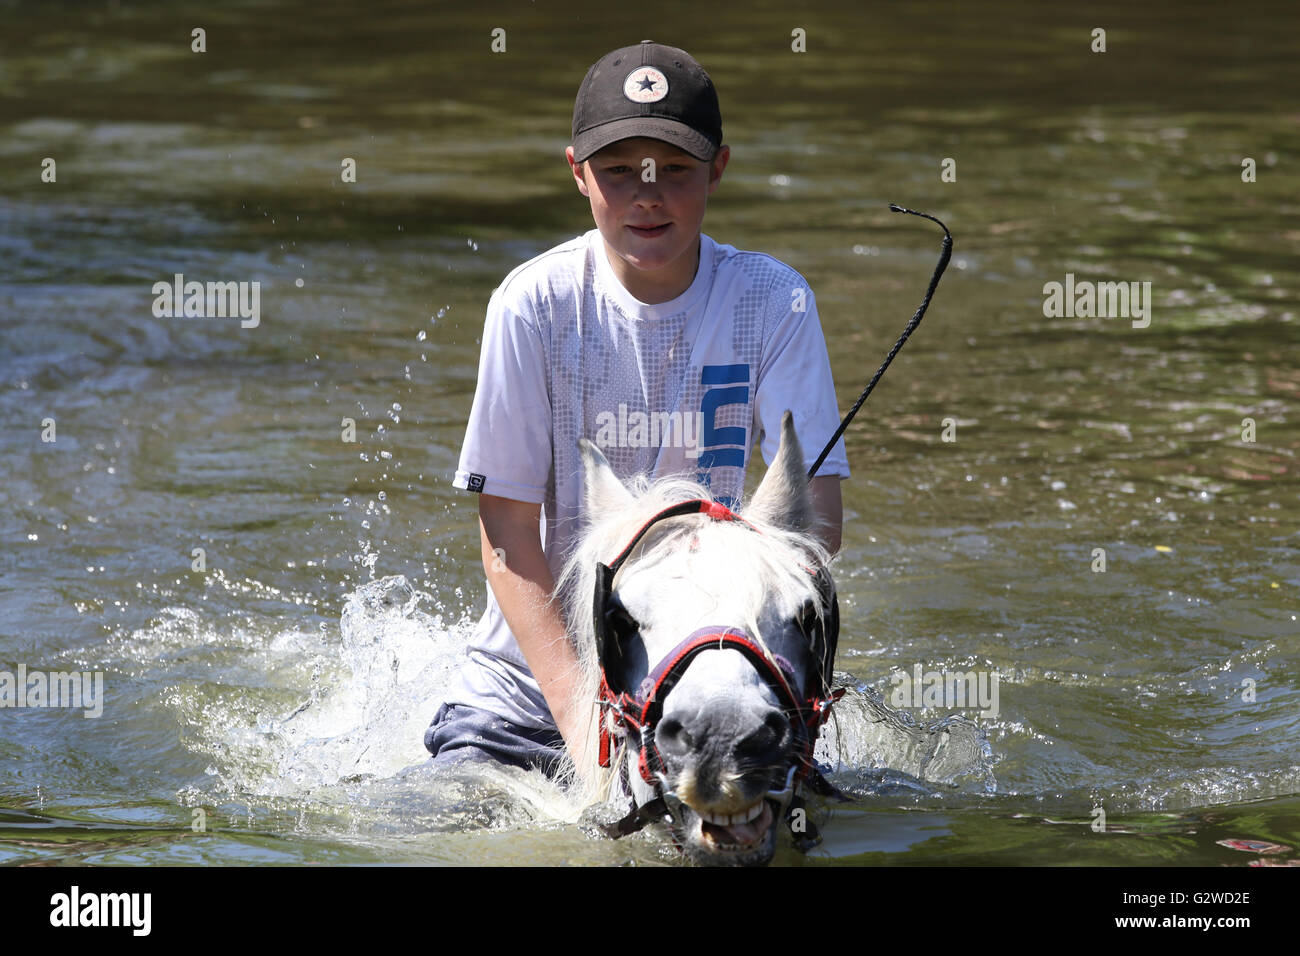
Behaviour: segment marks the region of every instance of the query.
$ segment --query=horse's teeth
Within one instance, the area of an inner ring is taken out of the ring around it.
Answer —
[[[762,814],[763,804],[761,800],[744,811],[731,815],[713,815],[701,812],[700,815],[703,820],[715,826],[732,826],[750,822]]]

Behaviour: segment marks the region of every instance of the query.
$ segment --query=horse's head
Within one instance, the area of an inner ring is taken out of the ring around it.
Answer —
[[[764,863],[772,858],[779,826],[804,779],[813,772],[812,746],[824,715],[834,649],[834,595],[825,566],[828,555],[810,534],[814,513],[791,416],[786,413],[778,454],[741,518],[712,501],[704,487],[681,479],[625,488],[595,445],[583,442],[588,527],[567,569],[570,625],[582,636],[582,658],[588,670],[587,693],[600,686],[602,743],[622,745],[612,765],[621,766],[636,804],[668,820],[675,839],[691,857],[701,862]]]

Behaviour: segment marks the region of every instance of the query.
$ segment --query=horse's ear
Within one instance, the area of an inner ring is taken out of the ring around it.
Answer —
[[[794,426],[792,413],[787,410],[783,416],[780,442],[778,452],[745,511],[747,517],[759,519],[785,529],[806,532],[811,530],[814,519],[813,505],[803,461],[803,454]]]
[[[579,447],[582,455],[584,474],[584,504],[589,520],[594,520],[597,516],[619,510],[632,502],[633,496],[614,473],[607,459],[599,448],[586,438],[579,438]]]

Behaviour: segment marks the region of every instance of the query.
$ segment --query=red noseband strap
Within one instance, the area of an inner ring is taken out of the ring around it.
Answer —
[[[812,753],[818,730],[828,717],[830,705],[843,694],[842,688],[826,698],[815,696],[804,701],[797,696],[795,679],[788,662],[769,653],[743,629],[709,625],[694,632],[669,653],[643,682],[636,695],[614,693],[602,676],[602,708],[626,731],[633,731],[639,740],[638,770],[648,784],[657,785],[656,775],[665,771],[663,761],[654,742],[654,732],[661,718],[664,701],[683,676],[694,657],[706,651],[728,649],[740,652],[752,663],[771,688],[799,734],[799,780],[804,779],[813,769]],[[609,720],[601,720],[600,766],[609,767],[611,745]]]

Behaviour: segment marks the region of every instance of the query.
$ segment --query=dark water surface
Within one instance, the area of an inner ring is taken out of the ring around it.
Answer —
[[[1297,561],[1300,359],[1297,9],[1292,2],[1127,4],[832,4],[657,8],[653,16],[608,4],[242,3],[0,3],[0,669],[103,671],[106,701],[100,720],[62,709],[0,710],[0,862],[660,862],[656,845],[589,840],[561,794],[429,777],[419,737],[483,598],[473,500],[449,486],[473,393],[483,312],[492,289],[514,265],[592,226],[564,162],[574,92],[588,65],[608,49],[648,37],[690,48],[716,80],[733,157],[704,225],[717,240],[772,253],[802,271],[815,290],[842,402],[847,408],[916,306],[940,246],[931,224],[887,212],[891,200],[941,216],[956,235],[955,257],[927,318],[850,430],[845,543],[837,568],[844,620],[840,668],[887,698],[893,669],[998,673],[998,716],[967,712],[989,735],[993,783],[884,788],[868,768],[836,775],[860,800],[832,816],[818,860],[877,863],[1239,864],[1264,858],[1216,842],[1244,838],[1300,846],[1300,565]],[[154,318],[152,284],[174,275],[261,283],[261,321]],[[1044,283],[1085,280],[1151,283],[1151,321],[1044,315]],[[426,592],[432,627],[339,618],[365,582],[398,573]],[[357,444],[339,441],[342,418],[356,420]],[[207,53],[190,52],[193,27],[206,28]],[[357,160],[357,182],[340,182],[342,158]],[[506,29],[506,53],[490,52],[492,28]],[[806,30],[807,53],[790,51],[792,29]],[[1090,51],[1094,27],[1106,28],[1106,53]],[[41,182],[43,158],[57,161],[57,182]]]

